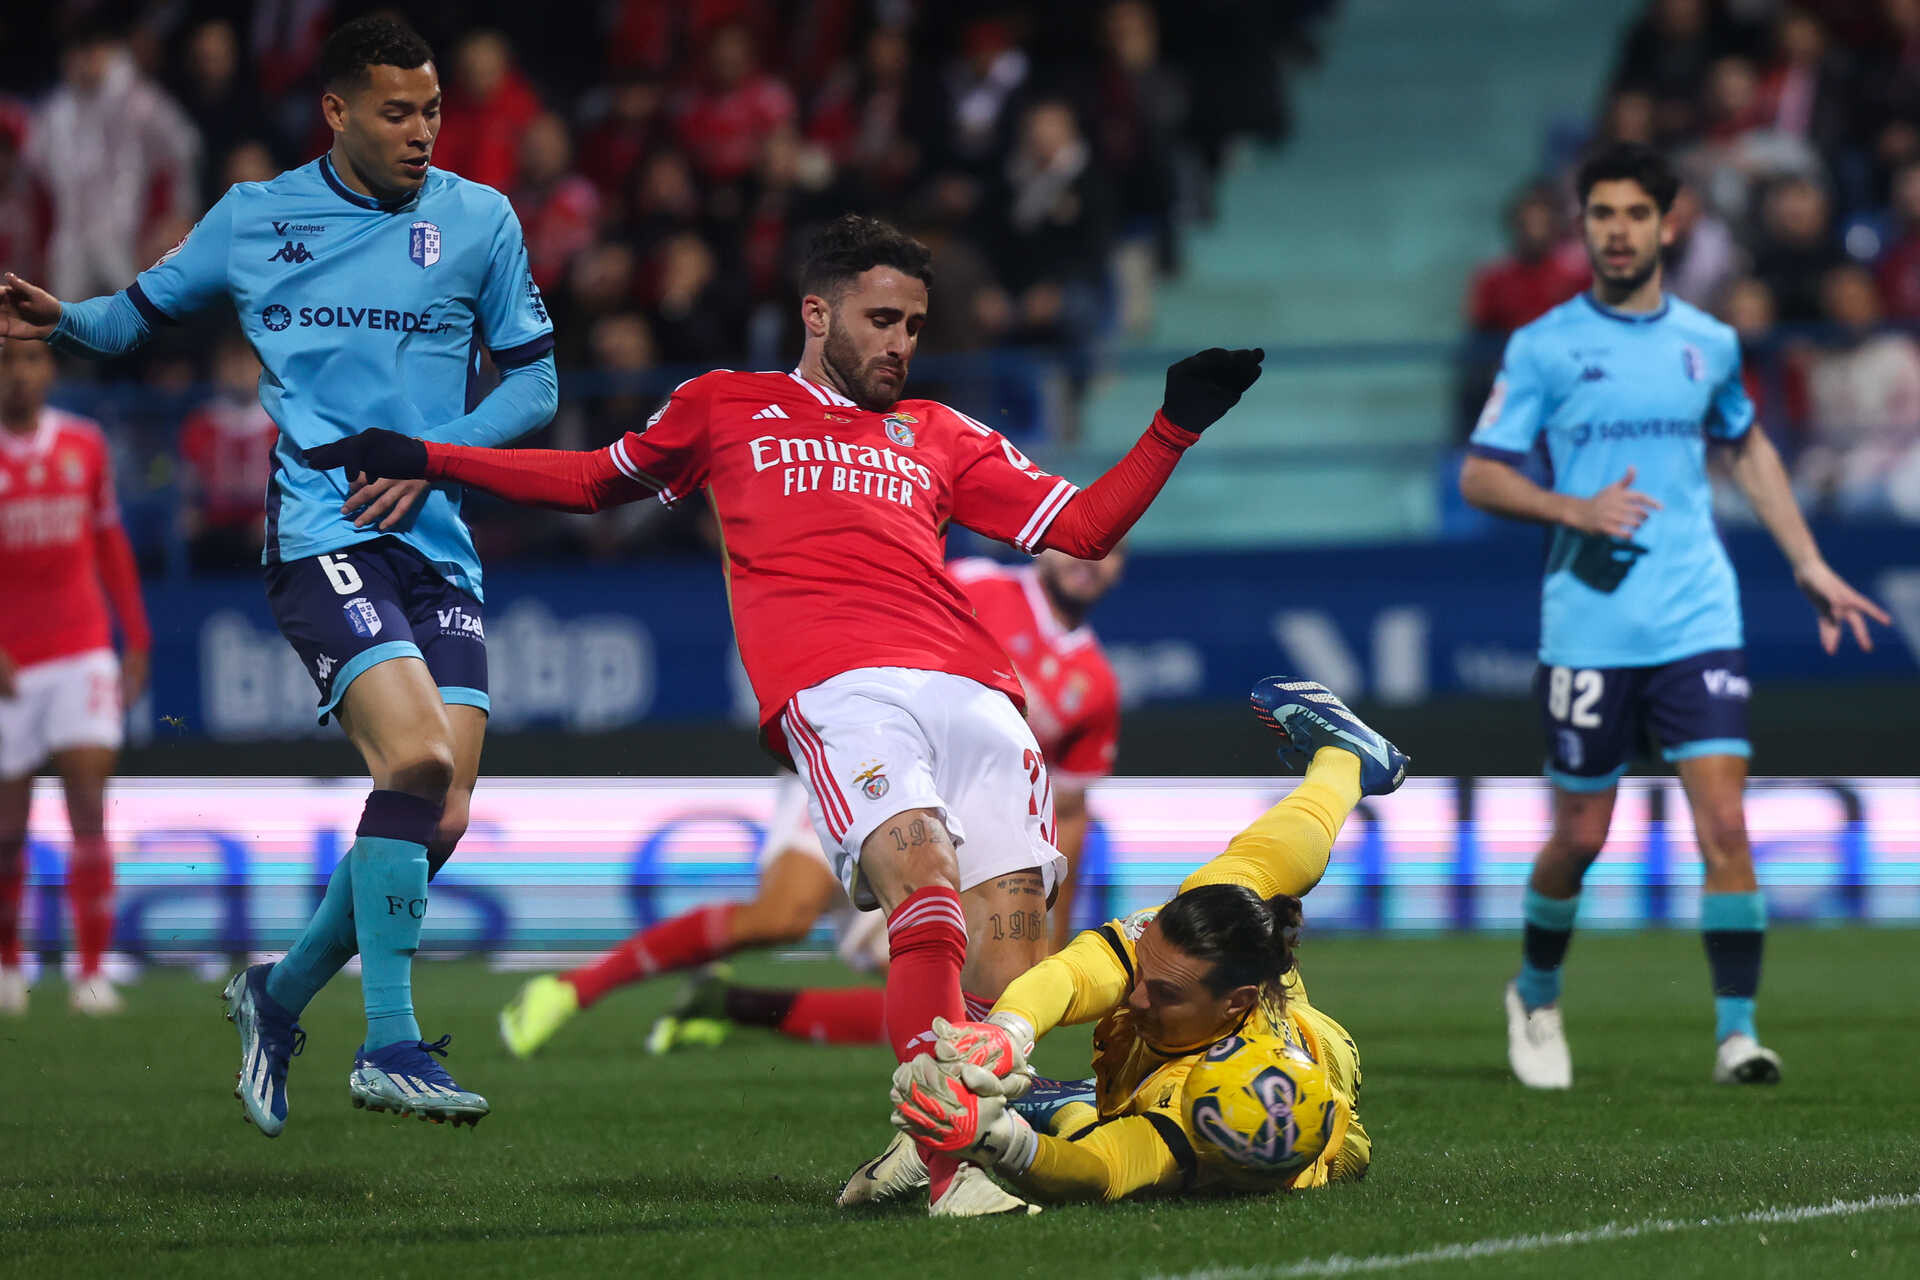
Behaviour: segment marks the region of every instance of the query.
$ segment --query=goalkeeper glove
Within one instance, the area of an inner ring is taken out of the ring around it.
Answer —
[[[387,478],[411,479],[426,477],[428,459],[427,448],[423,441],[383,428],[370,428],[340,440],[303,451],[308,466],[318,470],[345,469],[350,477],[363,473],[369,481]]]
[[[952,1073],[928,1055],[923,1054],[895,1070],[891,1092],[894,1107],[892,1124],[919,1142],[978,1164],[996,1166],[1010,1173],[1025,1173],[1038,1150],[1038,1136],[1028,1122],[1012,1110],[1005,1099],[993,1092],[1000,1080],[985,1068],[962,1062]]]
[[[1210,348],[1177,362],[1168,368],[1162,413],[1173,425],[1194,433],[1202,433],[1233,407],[1260,376],[1264,352],[1261,348],[1232,350]]]
[[[1036,1040],[1030,1025],[1018,1015],[1004,1012],[991,1015],[985,1022],[952,1023],[937,1017],[931,1026],[936,1037],[932,1054],[939,1068],[957,1077],[963,1065],[983,1069],[995,1079],[987,1091],[1006,1099],[1021,1097],[1030,1088],[1034,1073],[1026,1058]]]

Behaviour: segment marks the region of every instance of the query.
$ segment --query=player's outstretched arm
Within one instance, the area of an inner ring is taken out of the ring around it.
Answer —
[[[1181,360],[1167,370],[1164,404],[1145,434],[1111,469],[1071,498],[1048,527],[1040,545],[1082,558],[1099,559],[1115,548],[1158,495],[1185,450],[1197,442],[1203,432],[1226,414],[1260,376],[1263,349],[1228,350],[1214,347]]]
[[[508,450],[444,444],[420,440],[383,428],[372,428],[304,452],[306,463],[317,470],[344,469],[350,479],[422,478],[451,481],[520,503],[576,513],[587,513],[654,495],[653,491],[621,474],[606,451]]]
[[[1792,567],[1796,583],[1817,610],[1820,641],[1825,652],[1832,654],[1838,650],[1845,630],[1850,629],[1860,647],[1869,652],[1873,647],[1868,619],[1887,626],[1891,620],[1883,609],[1857,591],[1827,565],[1793,495],[1790,481],[1774,446],[1756,422],[1738,442],[1732,472],[1735,480]]]
[[[118,356],[137,349],[151,337],[152,327],[126,291],[75,303],[63,303],[38,286],[8,272],[0,282],[0,339],[43,340],[62,352],[96,358]]]
[[[60,318],[62,304],[48,292],[8,271],[0,280],[0,339],[17,340],[45,340],[52,334]]]

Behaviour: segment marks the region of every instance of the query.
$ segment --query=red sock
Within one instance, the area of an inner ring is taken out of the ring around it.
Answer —
[[[777,1027],[781,1033],[796,1038],[827,1044],[874,1044],[887,1043],[884,990],[876,987],[854,987],[837,989],[808,989],[794,993],[793,1004]]]
[[[25,859],[24,840],[0,839],[0,966],[15,968],[20,964],[20,914],[23,901],[25,878]]]
[[[736,907],[733,903],[709,904],[635,933],[597,961],[562,976],[576,988],[581,1008],[589,1007],[614,988],[666,972],[693,967],[732,952],[730,919]]]
[[[887,919],[891,958],[885,986],[885,1030],[898,1060],[905,1062],[930,1047],[932,1019],[943,1016],[954,1022],[965,1017],[965,1005],[960,986],[960,973],[966,955],[967,939],[964,916],[958,894],[946,886],[933,886],[913,892]],[[930,1172],[930,1199],[939,1200],[958,1169],[960,1162],[922,1145],[918,1149]]]
[[[74,919],[74,939],[79,956],[81,978],[90,978],[98,974],[102,957],[111,939],[112,923],[113,867],[111,850],[105,834],[75,835],[67,876],[67,888]]]

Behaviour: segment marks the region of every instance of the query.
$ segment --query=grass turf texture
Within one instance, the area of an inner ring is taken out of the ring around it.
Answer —
[[[1054,1208],[1035,1219],[929,1223],[921,1206],[846,1215],[831,1205],[843,1178],[887,1140],[883,1051],[814,1048],[742,1031],[723,1048],[650,1060],[640,1050],[649,1020],[676,988],[671,980],[619,993],[566,1029],[538,1060],[519,1064],[497,1045],[493,1015],[521,979],[468,964],[423,966],[417,987],[428,1035],[456,1032],[451,1070],[496,1108],[475,1132],[352,1111],[343,1086],[359,1031],[357,983],[338,980],[307,1013],[310,1044],[291,1072],[291,1121],[271,1143],[244,1124],[230,1090],[238,1045],[209,984],[164,972],[129,990],[129,1014],[99,1023],[69,1015],[59,983],[42,984],[27,1019],[0,1021],[0,1275],[533,1277],[625,1273],[718,1276],[1116,1276],[1190,1273],[1281,1274],[1302,1260],[1408,1254],[1472,1241],[1667,1220],[1687,1229],[1393,1268],[1407,1276],[1910,1276],[1920,1252],[1920,1209],[1909,1205],[1806,1221],[1697,1226],[1700,1219],[1920,1191],[1911,1065],[1920,1054],[1915,933],[1777,929],[1770,938],[1759,1027],[1786,1060],[1786,1082],[1775,1090],[1711,1086],[1711,1008],[1698,936],[1683,932],[1576,938],[1565,1002],[1577,1087],[1565,1095],[1529,1094],[1507,1078],[1500,992],[1518,954],[1517,938],[1312,939],[1302,958],[1313,996],[1356,1034],[1367,1078],[1361,1109],[1377,1146],[1366,1182],[1292,1197]],[[748,961],[742,976],[779,982],[844,981],[828,962]],[[1060,1031],[1040,1051],[1039,1069],[1063,1075],[1085,1069],[1086,1032]]]

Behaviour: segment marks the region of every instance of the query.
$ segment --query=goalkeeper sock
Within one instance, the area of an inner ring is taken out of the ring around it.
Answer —
[[[1561,967],[1568,949],[1579,902],[1578,894],[1568,899],[1550,898],[1529,886],[1523,898],[1524,933],[1523,938],[1523,963],[1516,979],[1516,989],[1526,1008],[1530,1010],[1557,1003],[1561,989]]]
[[[965,919],[959,896],[952,888],[938,884],[915,891],[888,917],[888,931],[891,959],[885,987],[885,1025],[888,1041],[903,1064],[932,1046],[932,1019],[964,1020],[966,1011],[959,978],[968,946]],[[959,1162],[920,1143],[917,1148],[928,1168],[930,1201],[938,1201],[945,1193],[959,1167]]]
[[[617,987],[663,973],[693,967],[731,953],[731,920],[736,903],[709,904],[636,932],[597,961],[562,976],[575,987],[581,1009],[589,1007]]]
[[[818,1044],[885,1044],[884,989],[870,986],[830,989],[769,989],[729,986],[724,993],[723,1006],[727,1020],[744,1025],[769,1027],[786,1036]]]

